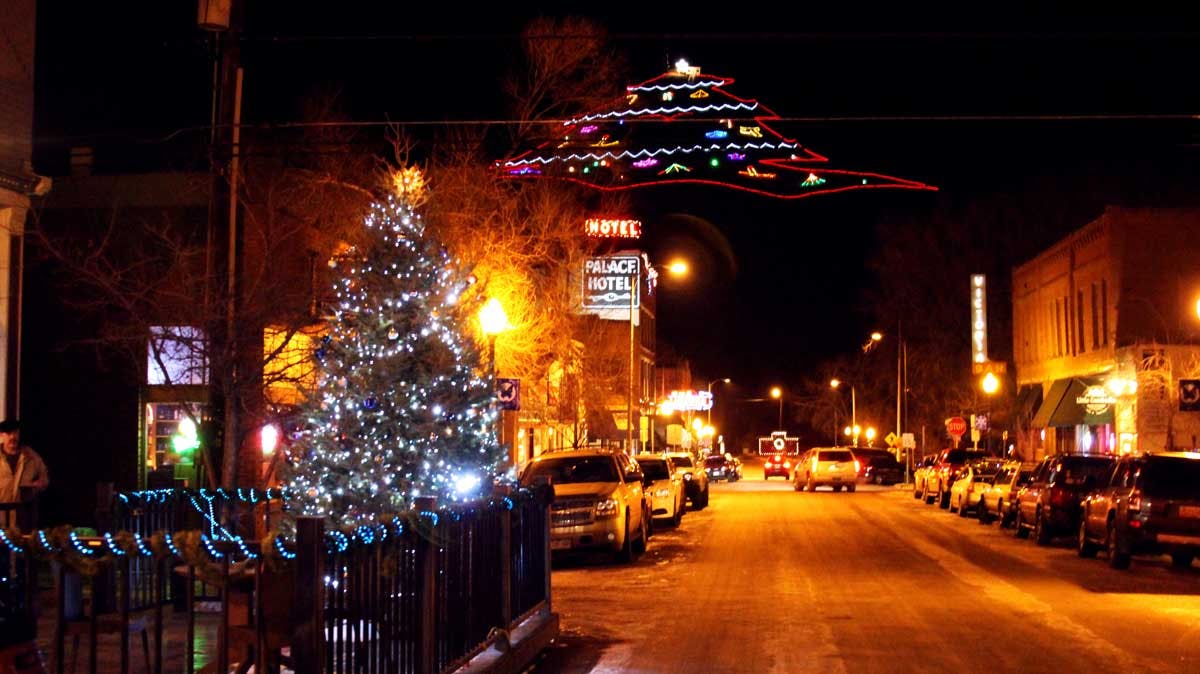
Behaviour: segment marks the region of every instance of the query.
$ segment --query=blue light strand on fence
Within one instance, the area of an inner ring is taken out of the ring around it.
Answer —
[[[153,556],[153,552],[144,545],[144,540],[141,534],[137,533],[133,533],[135,543],[141,555],[149,557]]]
[[[167,531],[164,535],[164,540],[167,546],[170,551],[174,556],[182,559],[182,555],[180,553],[178,549],[175,545],[173,539],[173,534]]]
[[[200,539],[211,557],[215,559],[222,559],[225,555],[216,549],[209,538],[203,534],[200,534]]]
[[[95,555],[95,552],[79,541],[76,532],[73,531],[69,533],[69,538],[74,548],[81,554],[87,556],[91,556]]]
[[[355,537],[367,546],[375,542],[376,534],[373,528],[363,524],[355,529]]]
[[[274,543],[276,549],[283,558],[288,559],[296,559],[297,553],[293,551],[288,551],[285,546],[282,536],[275,536]]]
[[[0,528],[0,542],[3,542],[11,551],[19,554],[24,553],[24,549],[20,547],[13,542],[3,528]]]
[[[239,548],[243,556],[244,561],[245,560],[257,559],[258,555],[249,549],[245,542],[243,537],[237,536],[232,539]]]
[[[44,549],[52,553],[60,552],[52,546],[47,538],[44,530],[39,530],[37,534],[40,542]]]
[[[437,512],[427,511],[419,511],[419,516],[426,517],[432,520],[432,526],[436,527],[438,523],[439,519]]]
[[[334,530],[326,533],[326,541],[327,547],[332,543],[336,548],[336,552],[344,552],[349,548],[350,539],[343,532]]]
[[[513,510],[515,504],[512,499],[507,496],[503,498],[503,502],[508,510]]]
[[[120,549],[116,544],[111,533],[104,533],[104,539],[108,548],[112,553],[118,556],[123,556],[127,553]]]

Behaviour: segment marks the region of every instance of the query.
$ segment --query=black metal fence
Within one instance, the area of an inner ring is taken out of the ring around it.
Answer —
[[[231,662],[256,665],[256,671],[273,671],[285,665],[300,674],[401,672],[428,673],[452,671],[492,644],[503,647],[515,625],[540,610],[550,613],[548,509],[553,492],[521,490],[480,503],[436,508],[427,503],[388,522],[350,532],[325,531],[321,518],[299,518],[295,540],[263,538],[262,543],[206,526],[196,530],[173,529],[192,505],[186,493],[161,495],[122,512],[114,507],[114,521],[127,526],[117,534],[79,536],[65,528],[0,538],[0,633],[17,635],[9,626],[32,630],[38,563],[49,559],[55,586],[54,666],[58,673],[79,656],[85,638],[87,671],[135,670],[162,673],[166,656],[182,657],[183,672],[195,672],[198,619],[215,631],[216,639],[203,656],[212,671],[227,672]],[[187,620],[183,639],[166,635],[172,598]],[[198,618],[197,601],[206,587],[219,602],[219,614]],[[117,654],[100,651],[102,634],[117,634]]]

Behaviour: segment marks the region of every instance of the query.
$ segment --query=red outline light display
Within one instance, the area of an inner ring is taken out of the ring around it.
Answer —
[[[578,116],[564,123],[561,136],[496,164],[500,176],[516,179],[543,178],[563,179],[603,191],[620,191],[658,185],[681,184],[715,185],[782,199],[796,199],[861,189],[901,189],[935,191],[936,187],[912,180],[871,172],[826,168],[830,160],[772,129],[770,122],[781,119],[773,110],[753,99],[742,98],[724,90],[734,79],[703,74],[691,66],[687,72],[671,71],[626,88],[626,94],[615,106]],[[661,107],[662,94],[673,91],[690,92],[676,107]],[[727,130],[724,138],[713,130],[715,124]],[[638,93],[656,93],[647,103]],[[609,150],[597,150],[597,135]],[[728,117],[730,113],[750,113],[741,117]],[[741,163],[725,164],[724,159]],[[540,171],[519,170],[537,167]]]

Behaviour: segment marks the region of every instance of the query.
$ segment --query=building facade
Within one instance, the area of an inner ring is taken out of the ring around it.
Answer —
[[[1200,253],[1200,209],[1136,209],[1109,207],[1101,216],[1013,270],[1013,341],[1018,389],[1018,451],[1029,461],[1048,454],[1084,453],[1110,454],[1200,448],[1200,268],[1194,263]]]
[[[0,16],[0,105],[0,242],[0,415],[11,418],[20,414],[20,347],[25,233],[31,197],[45,194],[51,185],[49,180],[34,173],[32,164],[34,93],[35,0],[9,0]]]

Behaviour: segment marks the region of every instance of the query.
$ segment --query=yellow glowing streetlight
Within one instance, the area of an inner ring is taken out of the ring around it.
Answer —
[[[883,336],[881,332],[875,331],[870,334],[870,339],[874,342],[878,342],[882,340]]]
[[[777,427],[779,430],[783,430],[782,417],[782,405],[783,401],[782,396],[782,389],[779,387],[772,387],[770,390],[770,397],[779,400],[778,415],[778,423]]]
[[[1000,386],[1000,382],[993,372],[987,372],[982,379],[981,384],[983,392],[988,395],[993,395],[998,392]]]
[[[689,270],[689,267],[686,261],[680,260],[675,260],[668,264],[666,268],[671,275],[678,277],[686,276]]]
[[[865,436],[869,444],[876,438],[877,432],[874,427],[868,427],[865,432]]]
[[[479,311],[478,318],[482,332],[489,340],[490,364],[491,374],[495,376],[496,364],[495,341],[498,334],[509,330],[513,327],[508,318],[499,300],[493,297],[489,299]]]
[[[850,385],[851,393],[851,397],[852,417],[851,422],[854,428],[858,429],[856,422],[856,390],[853,384]],[[830,386],[835,389],[838,389],[843,382],[836,378],[830,380]],[[855,446],[857,446],[857,441],[858,433],[856,429],[854,436]]]

